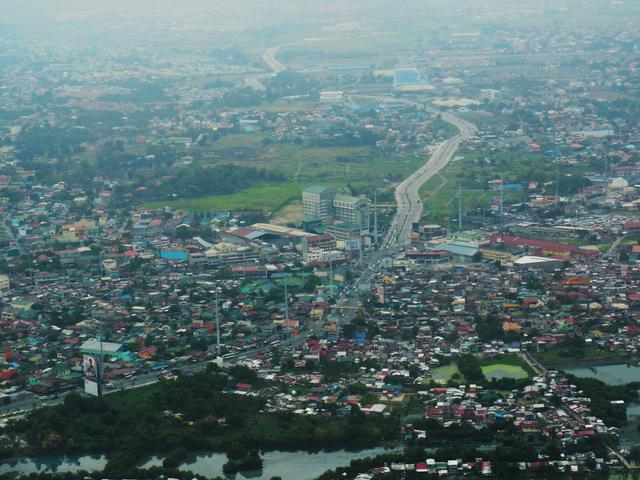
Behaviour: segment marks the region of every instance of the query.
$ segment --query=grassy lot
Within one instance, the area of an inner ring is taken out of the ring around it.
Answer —
[[[556,368],[569,367],[591,366],[601,364],[608,364],[632,362],[638,359],[629,356],[622,352],[616,352],[591,348],[566,348],[560,347],[545,351],[532,354],[539,362],[548,367]]]
[[[518,355],[507,355],[497,358],[486,358],[481,361],[481,367],[486,377],[485,366],[489,369],[502,369],[521,372],[520,371],[524,372],[525,376],[519,378],[524,378],[533,376],[535,373],[531,367]]]
[[[434,220],[442,221],[447,218],[457,218],[457,187],[462,185],[463,193],[463,212],[467,215],[480,216],[483,207],[488,209],[490,200],[494,198],[500,198],[500,190],[489,190],[487,182],[492,179],[502,178],[506,182],[519,182],[526,188],[528,180],[555,181],[555,166],[552,160],[541,155],[524,152],[504,152],[496,153],[469,151],[463,151],[439,174],[424,184],[420,191],[424,199],[424,205]],[[504,192],[505,205],[524,202],[526,191],[520,192]],[[578,175],[583,172],[575,167],[561,166],[560,175],[569,174]]]
[[[379,188],[378,193],[380,200],[393,189],[393,184],[413,172],[429,158],[425,155],[389,156],[369,147],[314,147],[290,144],[263,144],[266,135],[256,134],[232,134],[223,136],[211,146],[212,153],[217,157],[216,164],[228,164],[248,166],[281,172],[290,180],[277,184],[253,186],[230,195],[214,195],[190,199],[182,199],[146,202],[144,206],[150,208],[169,206],[176,209],[204,211],[221,210],[260,210],[267,213],[275,212],[275,216],[280,216],[284,208],[300,200],[303,188],[316,184],[343,187],[350,184],[355,194],[363,193],[372,196],[373,188]]]
[[[270,212],[287,202],[290,198],[300,196],[302,189],[301,185],[289,182],[275,185],[258,186],[236,192],[230,195],[215,195],[191,199],[182,199],[170,201],[157,201],[145,203],[143,206],[147,208],[160,208],[167,206],[176,209],[195,211],[202,211],[247,210],[261,210]]]
[[[374,185],[382,185],[382,179],[398,179],[403,178],[414,171],[428,159],[426,155],[388,156],[371,147],[317,147],[289,144],[261,144],[265,136],[261,134],[235,134],[224,136],[212,145],[212,149],[220,158],[217,162],[254,166],[258,168],[278,170],[293,180],[301,182],[320,182],[324,183],[347,182]],[[238,158],[237,152],[242,152],[242,158]]]

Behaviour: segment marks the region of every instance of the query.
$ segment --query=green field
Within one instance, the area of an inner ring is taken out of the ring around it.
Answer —
[[[484,375],[488,380],[506,378],[521,379],[528,378],[529,375],[522,366],[499,363],[495,363],[481,367]]]
[[[609,364],[633,362],[637,362],[637,357],[628,355],[623,352],[612,351],[600,349],[583,347],[579,348],[575,347],[561,347],[563,346],[543,351],[534,353],[534,358],[547,367],[555,368],[574,367]]]
[[[168,201],[157,201],[145,203],[143,206],[147,208],[161,208],[165,206],[169,206],[174,209],[194,211],[256,210],[270,212],[284,204],[291,198],[301,196],[302,186],[298,184],[289,182],[276,185],[259,186],[239,191],[230,195],[215,195],[191,199],[184,199]]]
[[[518,182],[524,184],[524,192],[504,192],[504,201],[505,205],[523,202],[526,198],[526,184],[529,180],[548,181],[555,181],[555,166],[552,160],[541,155],[524,152],[505,152],[495,153],[471,151],[462,151],[438,174],[424,184],[420,190],[424,200],[425,209],[434,220],[444,221],[448,218],[457,218],[458,201],[457,194],[458,185],[462,187],[463,195],[462,209],[464,215],[481,217],[483,208],[488,209],[491,198],[500,198],[500,191],[489,189],[487,181],[499,178],[506,182]],[[584,172],[579,167],[560,166],[560,175],[579,175]],[[561,195],[563,183],[561,182]]]
[[[414,171],[429,158],[425,155],[388,156],[372,147],[317,147],[284,143],[264,143],[265,135],[258,133],[232,134],[223,136],[211,146],[211,152],[215,157],[214,164],[228,164],[254,167],[283,173],[289,180],[278,184],[259,185],[247,188],[229,195],[214,195],[198,198],[152,201],[142,205],[148,208],[157,208],[168,206],[175,209],[201,211],[230,210],[260,210],[266,213],[279,212],[286,206],[300,200],[303,188],[316,184],[343,187],[350,185],[354,194],[366,194],[372,197],[374,188],[378,188],[378,194],[381,201],[386,195],[390,198],[394,183],[404,178]]]

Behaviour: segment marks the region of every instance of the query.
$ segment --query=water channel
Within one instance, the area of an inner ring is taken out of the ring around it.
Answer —
[[[569,368],[564,372],[580,377],[595,378],[609,385],[619,385],[634,382],[640,382],[640,366],[627,364],[616,364],[591,367]],[[640,426],[640,401],[627,406],[627,411],[628,425],[620,430],[620,446],[623,448],[628,448],[636,444],[640,443],[640,431],[637,430]]]
[[[339,466],[347,466],[354,459],[376,456],[385,453],[391,453],[398,450],[389,450],[382,448],[375,448],[366,450],[353,452],[343,450],[328,452],[309,453],[301,451],[295,452],[282,452],[278,451],[266,452],[262,456],[264,463],[263,469],[259,471],[241,472],[230,477],[236,480],[267,480],[274,476],[280,476],[286,479],[313,480],[329,469],[334,469]],[[44,456],[5,462],[0,466],[0,474],[28,474],[36,472],[44,472],[59,473],[85,471],[101,471],[107,463],[107,456],[76,456]],[[180,470],[186,470],[209,477],[223,476],[222,466],[228,461],[224,453],[202,453],[189,458],[180,466]],[[160,457],[151,457],[140,466],[144,468],[163,464]]]

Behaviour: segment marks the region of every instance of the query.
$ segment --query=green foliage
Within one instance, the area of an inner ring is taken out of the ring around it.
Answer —
[[[163,467],[168,468],[178,468],[181,463],[188,457],[189,451],[184,447],[178,447],[178,448],[171,450],[167,455],[163,462]]]
[[[600,418],[609,426],[620,427],[626,425],[627,421],[626,409],[626,405],[638,399],[639,396],[637,388],[637,384],[617,385],[609,385],[596,379],[590,378],[581,378],[569,375],[570,382],[576,385],[578,389],[583,391],[585,396],[591,399],[590,406],[591,412],[596,416]],[[610,403],[616,400],[620,400],[625,401],[623,405]]]
[[[214,194],[231,194],[243,189],[260,183],[275,182],[281,182],[286,178],[280,173],[253,168],[231,165],[217,165],[213,167],[191,166],[177,170],[175,174],[164,181],[158,181],[150,188],[142,192],[135,192],[140,200],[150,200],[166,198],[175,195],[186,198],[191,198]],[[134,187],[121,187],[117,193],[122,196]],[[110,157],[106,168],[113,169],[113,157]]]
[[[122,476],[131,471],[144,455],[168,453],[164,467],[174,467],[181,463],[189,451],[227,451],[232,461],[242,461],[251,450],[308,450],[373,447],[378,444],[380,438],[391,439],[398,436],[397,418],[367,417],[357,410],[345,418],[324,418],[294,415],[286,412],[262,413],[265,400],[259,397],[233,395],[226,392],[238,382],[250,383],[259,386],[261,382],[254,372],[244,367],[235,366],[228,373],[213,371],[186,376],[181,375],[173,381],[163,380],[154,385],[108,396],[103,399],[85,398],[73,393],[67,395],[63,404],[36,410],[24,419],[9,424],[5,433],[23,436],[33,453],[93,453],[110,455],[106,472],[113,476]]]
[[[481,383],[485,381],[484,375],[482,371],[480,362],[478,358],[472,355],[462,355],[458,360],[458,367],[463,376],[471,383]]]
[[[259,470],[262,469],[263,462],[257,450],[246,453],[242,457],[235,459],[231,459],[223,465],[223,473],[228,474],[235,473],[241,471]]]

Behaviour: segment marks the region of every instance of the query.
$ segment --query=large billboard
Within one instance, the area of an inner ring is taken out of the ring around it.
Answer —
[[[98,361],[96,357],[89,355],[84,354],[83,359],[83,372],[85,379],[92,380],[96,381],[98,377]]]
[[[384,304],[385,302],[385,297],[384,286],[381,284],[374,284],[372,287],[373,292],[373,296],[376,303],[380,304]]]
[[[98,397],[99,396],[99,392],[98,383],[94,381],[91,381],[87,379],[85,379],[84,386],[84,390],[86,394]]]
[[[100,367],[98,358],[91,355],[84,354],[83,357],[83,373],[85,381],[85,393],[95,396],[99,396],[99,376],[100,374],[99,369]]]

